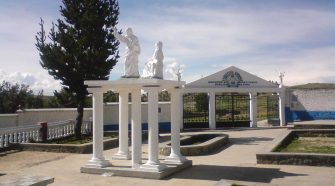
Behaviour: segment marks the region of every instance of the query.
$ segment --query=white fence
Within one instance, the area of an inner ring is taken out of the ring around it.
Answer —
[[[38,125],[29,125],[31,126],[26,126],[7,128],[0,128],[0,148],[7,147],[12,143],[19,143],[38,142],[42,141],[42,135],[41,130],[42,126]],[[75,121],[73,120],[67,120],[65,121],[49,123],[47,126],[47,140],[58,139],[74,135]],[[83,121],[81,131],[84,135],[92,132],[92,121]]]

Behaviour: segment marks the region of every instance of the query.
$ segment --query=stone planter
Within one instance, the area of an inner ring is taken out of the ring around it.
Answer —
[[[50,152],[71,153],[88,154],[92,153],[93,145],[91,141],[90,143],[80,144],[56,144],[36,143],[26,143],[18,144],[18,148],[21,150],[32,151],[41,151]],[[107,139],[103,141],[104,146],[104,150],[114,148],[118,146],[118,138],[110,138],[112,139]]]
[[[291,142],[295,137],[300,135],[307,136],[317,136],[321,135],[321,136],[325,135],[334,136],[335,134],[335,130],[327,129],[307,129],[303,130],[294,130],[290,131],[284,136],[278,140],[275,146],[271,148],[268,152],[260,153],[256,154],[257,163],[262,164],[274,164],[297,165],[321,166],[335,167],[335,154],[310,153],[295,153],[279,152],[275,152],[280,146],[285,146]]]
[[[222,134],[218,135],[214,134],[195,134],[197,135],[193,135],[182,137],[181,139],[181,143],[185,142],[189,142],[193,140],[192,138],[196,138],[202,135],[211,135],[214,137],[213,138],[199,144],[181,146],[180,149],[182,155],[187,156],[193,156],[206,155],[212,153],[228,144],[229,140],[228,135]],[[170,142],[166,143],[161,147],[160,148],[160,154],[167,156],[170,154],[171,151]]]

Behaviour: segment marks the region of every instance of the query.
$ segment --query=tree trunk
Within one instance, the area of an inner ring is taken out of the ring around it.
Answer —
[[[81,139],[82,135],[81,132],[81,128],[83,119],[84,103],[84,99],[86,98],[80,99],[79,97],[77,107],[77,115],[75,129],[75,136],[77,139]]]

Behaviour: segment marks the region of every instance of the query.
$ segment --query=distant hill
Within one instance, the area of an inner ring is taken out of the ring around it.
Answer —
[[[297,85],[289,87],[291,89],[335,89],[335,84],[329,83],[307,83],[309,84]]]

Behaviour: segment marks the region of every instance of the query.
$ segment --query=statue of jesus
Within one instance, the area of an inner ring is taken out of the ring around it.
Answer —
[[[124,76],[121,77],[124,78],[139,78],[139,71],[138,66],[139,60],[138,60],[140,53],[140,47],[138,39],[133,33],[133,32],[131,28],[127,28],[126,31],[126,35],[123,35],[119,34],[116,27],[113,28],[113,33],[116,38],[121,42],[125,43],[126,45],[125,65],[124,68]]]

